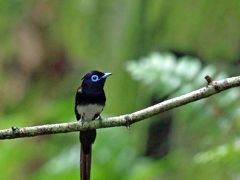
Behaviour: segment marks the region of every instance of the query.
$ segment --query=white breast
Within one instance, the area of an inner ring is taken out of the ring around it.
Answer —
[[[89,121],[93,120],[93,119],[96,114],[100,114],[101,113],[103,109],[103,105],[95,104],[91,104],[87,105],[78,105],[77,108],[78,113],[81,114],[81,118],[82,116],[81,120],[85,121]]]

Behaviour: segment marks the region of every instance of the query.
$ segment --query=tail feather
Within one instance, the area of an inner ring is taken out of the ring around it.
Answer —
[[[84,131],[80,131],[80,140],[81,144],[80,161],[80,172],[81,180],[90,180],[91,166],[92,147],[93,142],[94,143],[96,136],[96,130],[88,130]]]
[[[89,153],[85,153],[83,150],[83,146],[81,145],[80,161],[80,172],[81,180],[89,180],[90,178],[91,162],[91,148]]]

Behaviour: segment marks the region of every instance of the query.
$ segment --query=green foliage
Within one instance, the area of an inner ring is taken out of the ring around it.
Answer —
[[[198,84],[196,77],[200,70],[201,66],[200,62],[196,59],[191,58],[189,57],[185,57],[178,59],[172,54],[165,54],[153,53],[149,57],[140,59],[140,60],[135,62],[133,61],[129,62],[127,66],[128,71],[132,74],[133,79],[137,80],[145,84],[151,88],[152,92],[159,92],[156,94],[164,94],[168,93],[172,90],[177,89],[183,84],[188,84],[192,86],[194,85],[192,81],[194,79],[196,84]],[[209,72],[212,70],[208,68]],[[186,71],[186,67],[189,69]]]
[[[188,163],[188,169],[183,172],[179,166],[172,166],[176,172],[175,177],[190,178],[195,169],[204,167],[211,169],[214,165],[214,170],[210,171],[201,171],[202,175],[200,177],[204,178],[211,173],[213,177],[219,177],[222,171],[223,177],[227,177],[238,174],[236,160],[239,161],[239,149],[237,145],[239,135],[239,120],[240,116],[239,105],[239,88],[235,88],[219,95],[211,98],[190,104],[185,107],[181,107],[174,111],[175,117],[174,127],[172,131],[172,149],[167,159],[171,164],[184,164]],[[166,95],[170,93],[171,97],[183,94],[191,91],[207,84],[204,78],[207,74],[216,79],[227,78],[227,73],[223,72],[213,65],[202,66],[200,62],[197,58],[189,57],[176,58],[173,54],[166,54],[154,53],[147,57],[142,58],[138,61],[132,61],[127,64],[127,69],[135,80],[140,82],[144,87],[144,91],[159,97]],[[175,153],[180,153],[183,158],[170,158]],[[225,164],[228,168],[229,174],[224,171],[221,164]],[[235,140],[237,144],[232,148],[231,142]],[[171,169],[166,169],[165,173],[169,171]],[[208,162],[214,162],[209,164]]]
[[[231,63],[239,59],[239,1],[201,1],[127,0],[122,1],[72,0],[65,1],[53,0],[0,0],[0,35],[1,39],[0,48],[0,128],[7,128],[14,126],[31,126],[37,124],[53,123],[74,120],[73,106],[75,90],[79,85],[82,74],[91,69],[99,69],[105,71],[112,71],[113,75],[106,85],[107,103],[104,114],[116,115],[129,113],[146,106],[152,95],[162,97],[172,92],[172,96],[176,96],[206,85],[204,78],[206,74],[210,75],[215,79],[220,79],[228,76],[234,72],[239,74],[239,67],[233,67]],[[209,99],[188,105],[172,112],[175,118],[171,136],[171,150],[168,156],[162,160],[153,160],[143,157],[147,135],[147,130],[150,121],[143,122],[133,126],[128,130],[121,128],[114,128],[106,130],[100,130],[94,149],[93,179],[157,179],[161,177],[165,179],[191,179],[200,173],[199,179],[208,179],[212,177],[224,178],[236,177],[238,157],[236,151],[229,150],[221,155],[217,149],[223,146],[228,147],[238,141],[239,129],[239,89],[234,89]],[[77,149],[78,145],[78,134],[67,134],[1,142],[0,153],[1,179],[78,179],[79,174]],[[128,62],[127,68],[130,73],[126,73],[125,68],[126,61],[130,59],[137,59],[157,49],[194,54],[204,58],[204,67],[198,59],[189,56],[177,58],[171,54],[162,54],[154,53],[135,62]],[[55,63],[63,60],[63,72],[59,71]],[[210,159],[222,159],[209,164]],[[225,175],[223,165],[227,166],[227,177]],[[39,58],[38,65],[32,55]],[[32,69],[27,68],[33,64],[37,65]],[[208,64],[213,61],[221,63],[217,64]],[[206,161],[198,161],[199,157]],[[229,72],[222,68],[227,67]],[[25,55],[30,54],[30,58]]]
[[[143,83],[149,87],[153,93],[159,92],[155,94],[165,94],[170,92],[176,89],[180,93],[192,90],[194,88],[198,87],[203,84],[203,80],[206,75],[210,75],[217,79],[224,78],[227,76],[226,73],[218,73],[217,68],[212,65],[209,65],[205,67],[202,67],[200,60],[189,56],[185,56],[177,59],[173,54],[167,53],[161,54],[157,53],[152,53],[149,57],[143,58],[138,61],[132,61],[128,62],[127,66],[127,70],[132,74],[132,78]]]

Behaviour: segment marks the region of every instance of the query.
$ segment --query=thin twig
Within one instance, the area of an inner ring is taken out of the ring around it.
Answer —
[[[21,127],[14,127],[7,129],[0,130],[0,139],[10,139],[24,137],[30,137],[34,136],[52,134],[73,132],[81,130],[90,129],[94,129],[111,127],[124,126],[129,126],[129,125],[155,115],[175,108],[213,95],[225,90],[235,87],[240,87],[240,76],[236,76],[238,77],[233,77],[217,81],[213,81],[212,79],[206,78],[208,83],[207,87],[204,87],[181,96],[173,98],[157,104],[133,113],[119,116],[106,118],[83,123],[81,122],[74,122],[55,124],[49,124],[37,126],[27,127],[19,128]]]
[[[213,81],[212,78],[208,75],[206,76],[205,77],[205,78],[209,86]]]

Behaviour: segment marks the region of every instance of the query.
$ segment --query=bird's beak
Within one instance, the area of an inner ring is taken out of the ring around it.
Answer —
[[[105,73],[104,74],[101,78],[105,79],[111,75],[113,74],[109,72],[107,72]]]

